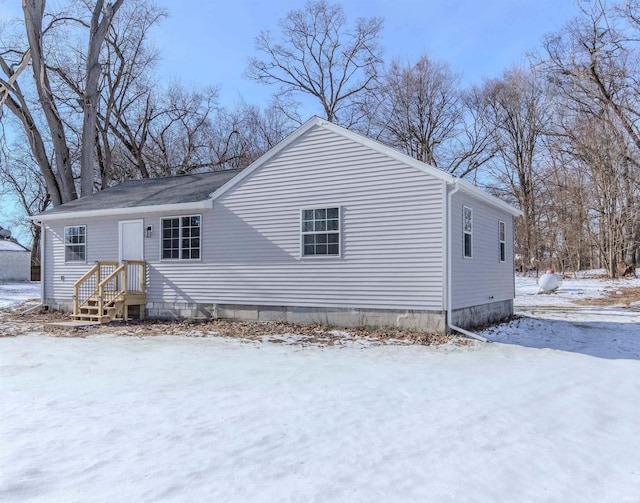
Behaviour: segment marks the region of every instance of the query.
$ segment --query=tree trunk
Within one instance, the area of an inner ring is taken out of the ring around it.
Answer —
[[[95,174],[95,160],[97,109],[99,103],[98,84],[101,72],[99,56],[107,31],[115,14],[124,0],[116,0],[114,4],[107,3],[103,13],[103,0],[97,0],[92,15],[86,65],[86,76],[84,96],[84,110],[81,152],[81,195],[86,196],[92,194]]]
[[[66,139],[64,125],[55,103],[43,57],[43,30],[42,25],[45,2],[41,0],[23,0],[23,6],[25,22],[25,28],[31,52],[33,74],[41,106],[51,133],[51,141],[53,145],[55,162],[60,189],[62,203],[72,200],[77,198],[71,164],[70,155]]]

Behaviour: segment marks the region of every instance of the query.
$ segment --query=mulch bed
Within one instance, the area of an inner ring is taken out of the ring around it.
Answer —
[[[0,310],[0,336],[14,336],[40,333],[60,337],[84,337],[96,335],[107,335],[140,337],[163,336],[211,337],[235,338],[250,341],[264,341],[284,344],[329,346],[342,344],[346,342],[361,342],[371,344],[419,345],[432,346],[452,343],[466,346],[471,341],[460,337],[389,328],[379,329],[347,328],[328,327],[319,325],[299,325],[277,322],[247,322],[224,320],[188,320],[184,321],[136,320],[126,322],[116,321],[103,325],[95,325],[73,330],[45,327],[46,323],[70,321],[70,315],[63,313],[39,308],[27,314],[22,314],[30,305],[26,304],[10,309]]]

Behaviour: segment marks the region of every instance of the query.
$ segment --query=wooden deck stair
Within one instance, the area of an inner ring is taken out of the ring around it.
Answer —
[[[75,320],[100,324],[105,323],[118,319],[129,320],[129,306],[139,306],[139,318],[144,319],[144,307],[146,303],[146,267],[144,261],[124,261],[120,263],[112,261],[98,261],[90,270],[74,284],[74,311],[72,316]]]
[[[119,301],[114,305],[102,308],[102,313],[100,313],[99,300],[98,298],[89,298],[83,306],[79,308],[79,313],[72,316],[79,321],[90,321],[98,323],[107,323],[115,319],[123,317],[123,302]]]

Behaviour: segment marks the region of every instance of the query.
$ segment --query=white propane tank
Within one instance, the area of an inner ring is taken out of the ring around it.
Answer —
[[[549,292],[554,291],[558,289],[562,283],[561,275],[555,274],[554,270],[549,270],[538,279],[538,285],[543,292]]]

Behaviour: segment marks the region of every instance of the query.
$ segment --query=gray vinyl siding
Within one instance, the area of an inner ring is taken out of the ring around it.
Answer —
[[[422,309],[442,309],[443,287],[442,262],[443,254],[443,209],[444,185],[442,181],[322,128],[313,128],[297,142],[253,173],[215,202],[213,210],[203,213],[203,245],[201,261],[158,261],[158,247],[147,250],[147,258],[150,263],[148,301],[177,301],[296,306]],[[300,209],[341,207],[341,257],[300,257]],[[155,215],[154,229],[158,227],[160,215]]]
[[[44,297],[59,300],[71,300],[73,296],[73,284],[78,279],[98,260],[118,260],[118,220],[106,217],[89,219],[49,221],[46,225],[45,248],[45,258]],[[86,225],[86,262],[65,262],[64,235],[64,228],[71,225]]]
[[[454,309],[512,299],[514,295],[513,230],[513,217],[508,213],[501,210],[463,192],[458,192],[452,196],[451,220],[452,292],[452,305]],[[462,219],[462,206],[471,207],[473,214],[472,258],[464,258]],[[505,223],[506,253],[505,261],[500,263],[499,228],[499,220]]]
[[[45,298],[72,299],[74,282],[97,260],[118,260],[118,221],[143,218],[144,226],[153,225],[152,236],[144,239],[147,274],[147,302],[180,302],[317,307],[442,310],[444,290],[443,260],[444,248],[444,181],[321,127],[315,127],[278,155],[267,162],[213,203],[213,209],[85,219],[77,221],[52,221],[47,224]],[[307,208],[341,207],[341,257],[301,257],[300,211]],[[196,214],[202,215],[202,239],[201,260],[160,260],[161,218]],[[87,225],[87,264],[64,263],[64,225]]]

